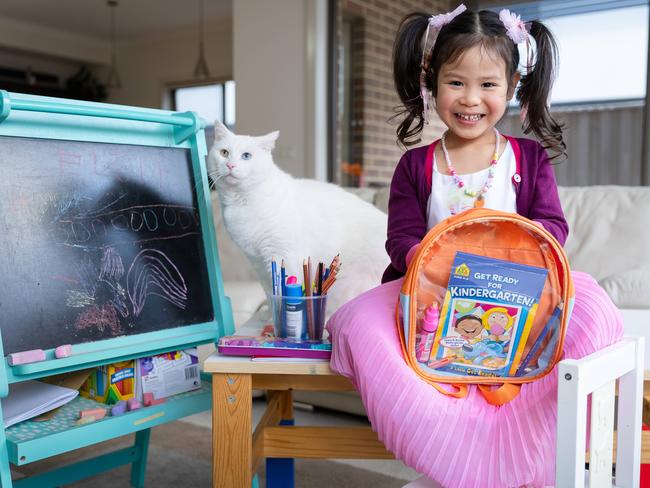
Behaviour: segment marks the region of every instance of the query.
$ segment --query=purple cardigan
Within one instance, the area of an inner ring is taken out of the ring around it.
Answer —
[[[396,279],[404,275],[406,271],[406,256],[411,247],[419,243],[427,232],[427,217],[428,203],[431,192],[431,156],[436,143],[412,149],[406,152],[399,161],[392,178],[388,208],[388,223],[386,248],[391,261],[382,278],[382,283]],[[537,141],[524,138],[514,138],[506,136],[512,145],[517,162],[517,171],[512,182],[515,188],[517,213],[527,218],[541,223],[563,246],[568,234],[568,226],[561,207],[555,177],[546,152]]]

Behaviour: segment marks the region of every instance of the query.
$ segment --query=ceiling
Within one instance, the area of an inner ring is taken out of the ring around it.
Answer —
[[[18,20],[23,22],[79,34],[102,40],[110,40],[110,8],[105,0],[0,0],[0,17]],[[119,0],[115,11],[117,39],[123,40],[139,38],[157,34],[166,30],[178,30],[195,26],[199,23],[199,0]],[[204,16],[207,31],[210,24],[232,18],[232,0],[203,0]]]

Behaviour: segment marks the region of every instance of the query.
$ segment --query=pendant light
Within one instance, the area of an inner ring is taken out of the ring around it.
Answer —
[[[209,78],[210,74],[204,54],[204,32],[203,27],[204,21],[204,17],[203,0],[199,0],[199,56],[196,64],[194,70],[193,74],[195,78],[203,80]]]
[[[110,17],[111,39],[111,61],[107,78],[106,84],[108,88],[121,88],[121,83],[116,63],[116,57],[115,14],[115,10],[118,5],[118,0],[108,0],[107,3],[110,8]]]

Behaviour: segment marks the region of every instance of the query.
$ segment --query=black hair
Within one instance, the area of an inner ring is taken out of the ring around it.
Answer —
[[[464,315],[457,319],[455,323],[454,328],[456,328],[462,321],[467,320],[474,320],[478,321],[482,328],[483,326],[484,328],[482,320],[478,317],[476,315],[468,314],[469,315]]]
[[[442,65],[457,60],[467,49],[478,45],[502,58],[505,62],[509,93],[513,93],[516,87],[510,86],[519,64],[519,52],[516,44],[508,37],[503,23],[495,12],[484,10],[478,12],[464,11],[438,32],[433,49],[424,57],[430,60],[426,65],[425,76],[427,89],[436,97],[437,77]],[[530,23],[530,36],[534,39],[536,46],[535,60],[528,73],[522,76],[520,85],[515,94],[517,100],[527,111],[522,127],[525,134],[534,133],[545,149],[549,149],[554,153],[552,158],[565,154],[566,146],[562,136],[562,125],[553,119],[546,104],[556,73],[558,57],[557,45],[552,34],[541,22],[535,20]],[[395,87],[402,104],[396,116],[405,116],[396,129],[398,142],[405,146],[418,143],[425,121],[423,101],[420,95],[420,75],[423,50],[431,48],[422,45],[430,15],[420,12],[407,15],[400,23],[393,50],[393,63]],[[430,32],[428,45],[435,33]]]

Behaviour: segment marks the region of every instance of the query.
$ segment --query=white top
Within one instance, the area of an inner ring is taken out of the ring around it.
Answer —
[[[433,158],[432,189],[429,199],[427,220],[429,230],[439,222],[449,217],[453,214],[457,214],[474,206],[475,199],[465,195],[463,190],[458,188],[451,175],[445,175],[440,173],[437,167],[435,152]],[[497,162],[491,188],[483,195],[484,201],[484,207],[507,212],[516,213],[516,194],[512,179],[516,172],[516,162],[514,153],[509,141]],[[484,186],[488,177],[489,167],[474,173],[460,175],[465,187],[474,190],[478,190]]]

